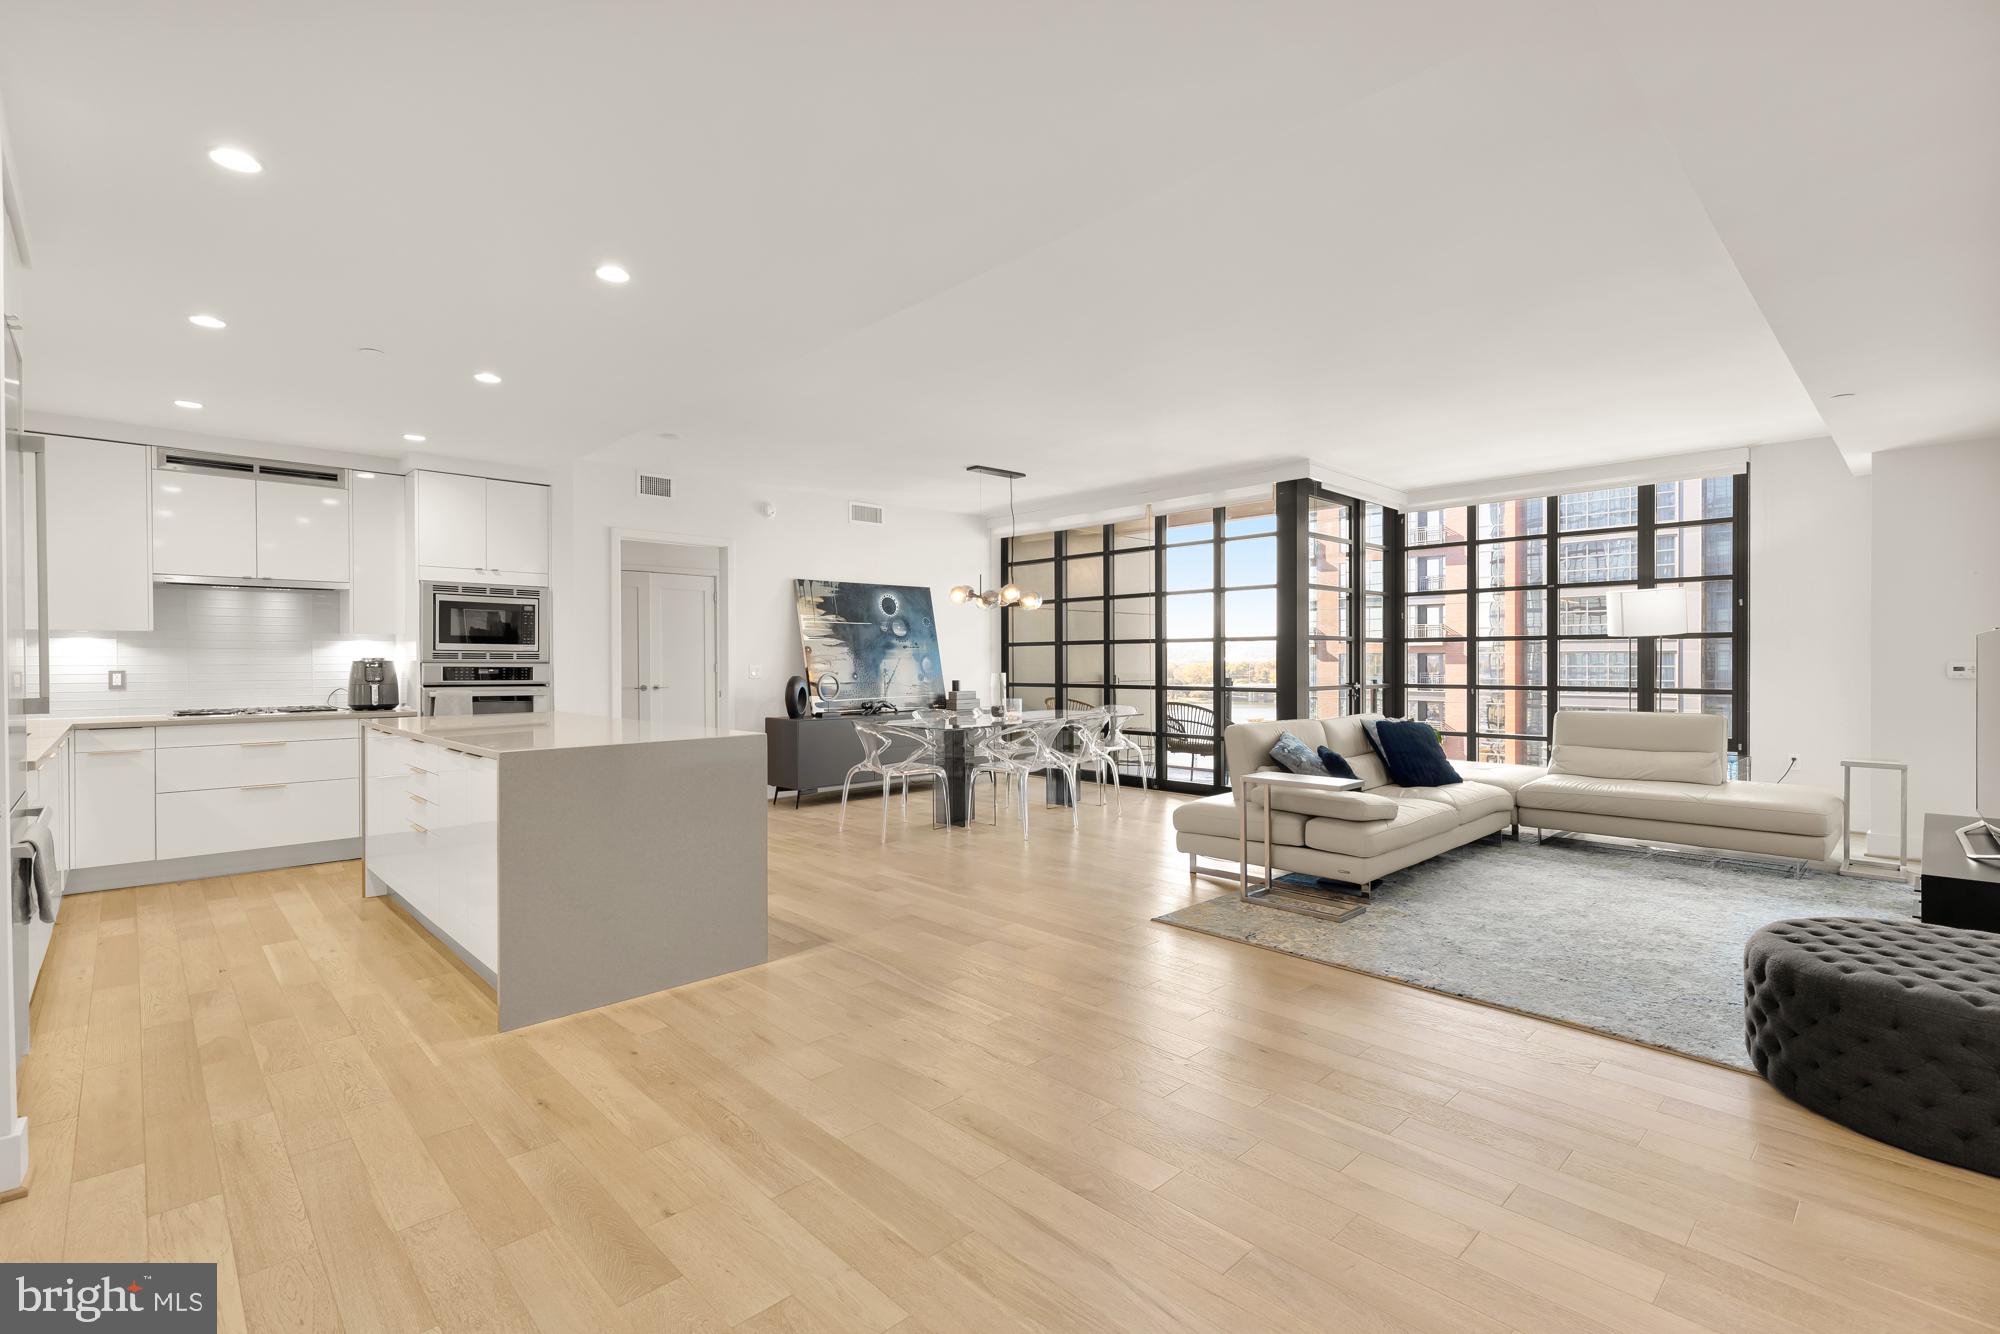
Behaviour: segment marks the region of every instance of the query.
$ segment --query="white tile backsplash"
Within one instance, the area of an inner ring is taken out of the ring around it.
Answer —
[[[334,689],[345,687],[352,659],[367,656],[397,657],[395,643],[390,639],[342,636],[340,593],[321,590],[257,589],[161,584],[154,587],[154,630],[116,634],[58,633],[51,635],[51,714],[62,717],[165,713],[182,708],[323,703]],[[114,668],[127,672],[126,689],[109,689],[107,673]]]

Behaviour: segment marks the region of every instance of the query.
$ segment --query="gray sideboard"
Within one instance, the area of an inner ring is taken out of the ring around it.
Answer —
[[[784,792],[793,792],[796,806],[801,795],[824,789],[839,789],[849,769],[863,758],[863,747],[851,717],[807,718],[767,717],[765,724],[767,759],[767,784],[774,789],[773,799]],[[896,738],[887,752],[890,759],[902,758],[915,749],[915,743]],[[879,720],[892,725],[899,720],[895,715],[885,715]],[[879,777],[871,779],[879,789]]]

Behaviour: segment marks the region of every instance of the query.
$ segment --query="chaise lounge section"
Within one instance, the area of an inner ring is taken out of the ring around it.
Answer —
[[[1556,715],[1551,762],[1546,774],[1518,788],[1518,823],[1540,830],[1557,830],[1813,861],[1837,858],[1844,820],[1840,799],[1833,793],[1806,787],[1727,779],[1726,726],[1722,717],[1704,714],[1567,712]]]

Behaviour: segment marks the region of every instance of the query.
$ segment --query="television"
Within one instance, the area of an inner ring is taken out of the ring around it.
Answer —
[[[1957,832],[1967,856],[1980,861],[2000,861],[2000,628],[1978,635],[1976,642],[1976,804],[1979,820]],[[1975,840],[1967,836],[1983,829],[1985,837]]]

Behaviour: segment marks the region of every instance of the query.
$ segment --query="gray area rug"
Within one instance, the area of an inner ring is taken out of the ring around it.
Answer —
[[[1757,929],[1780,918],[1816,916],[1913,917],[1917,902],[1912,886],[1808,870],[1795,878],[1787,867],[1708,855],[1653,852],[1634,846],[1567,840],[1538,845],[1527,835],[1520,842],[1472,844],[1382,879],[1366,912],[1343,923],[1328,922],[1269,907],[1245,905],[1232,893],[1163,915],[1160,922],[1564,1022],[1737,1068],[1751,1069],[1744,1047],[1741,970],[1744,944]]]

